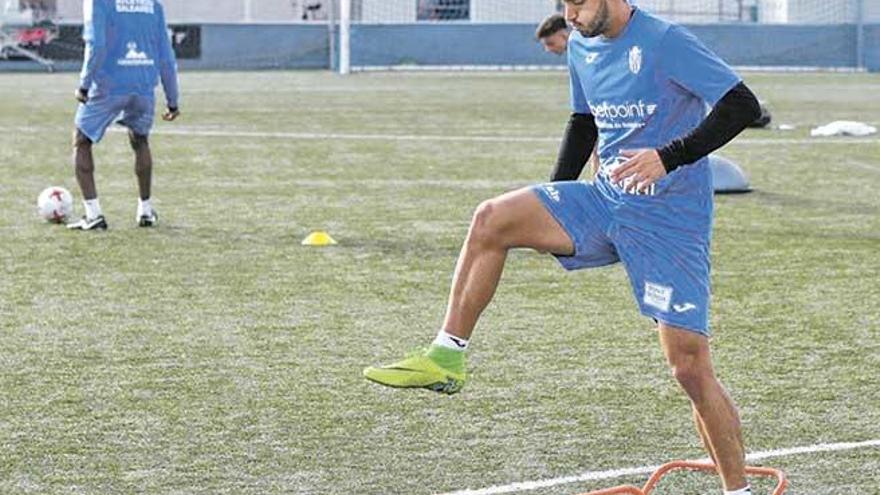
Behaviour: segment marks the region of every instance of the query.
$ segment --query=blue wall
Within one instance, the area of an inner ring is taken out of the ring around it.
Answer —
[[[544,53],[533,37],[534,25],[467,24],[425,24],[421,25],[355,25],[352,30],[352,66],[413,64],[418,65],[547,65],[564,64],[564,58]],[[718,25],[693,25],[688,27],[711,48],[733,65],[844,67],[856,67],[857,36],[855,25],[823,25],[819,26],[722,24]],[[866,56],[872,69],[880,71],[880,61],[876,60],[880,53],[880,24],[866,27],[866,48],[870,46],[874,57]]]
[[[761,66],[853,67],[857,66],[856,56],[857,48],[857,31],[855,25],[829,25],[817,26],[795,25],[695,25],[688,28],[731,65]]]
[[[254,25],[232,24],[210,24],[202,26],[201,38],[202,46],[202,57],[198,60],[183,60],[179,62],[183,69],[272,69],[276,68],[293,69],[320,69],[329,67],[329,38],[327,26],[306,24],[298,25]]]
[[[535,26],[520,24],[417,24],[377,25],[353,25],[351,33],[352,66],[381,66],[406,64],[427,65],[551,65],[565,64],[565,58],[545,53],[534,37]]]
[[[533,38],[535,25],[527,24],[426,24],[354,25],[352,29],[352,66],[426,65],[564,65],[564,58],[546,53]],[[733,65],[856,67],[856,29],[855,25],[807,26],[730,24],[726,25],[697,25],[689,27],[712,48]],[[181,60],[182,69],[325,69],[330,67],[328,28],[322,25],[295,24],[279,25],[206,24],[201,27],[201,59]],[[869,69],[880,72],[880,24],[865,26],[865,63]],[[0,70],[41,70],[38,65],[28,62],[0,61]],[[78,70],[80,63],[70,61],[57,64],[58,70]]]

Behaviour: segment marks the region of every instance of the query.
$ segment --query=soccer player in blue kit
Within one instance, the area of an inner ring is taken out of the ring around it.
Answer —
[[[555,182],[517,190],[483,202],[476,210],[456,267],[443,326],[428,351],[386,366],[365,368],[364,375],[369,380],[392,387],[428,389],[449,394],[459,391],[466,381],[464,351],[481,312],[493,298],[509,249],[525,247],[553,254],[568,271],[623,262],[641,313],[657,322],[660,343],[674,376],[690,398],[697,429],[706,449],[719,468],[726,494],[751,494],[744,472],[744,454],[738,410],[714,373],[709,347],[710,243],[713,213],[712,179],[706,156],[735,137],[760,114],[759,102],[739,77],[687,30],[639,10],[623,0],[565,0],[565,17],[575,28],[568,45],[572,111],[560,153],[570,153],[585,159],[598,138],[601,167],[594,182]]]
[[[95,184],[92,145],[100,141],[108,127],[121,115],[119,123],[128,128],[129,141],[135,154],[135,172],[138,180],[139,196],[136,221],[140,227],[153,227],[159,219],[151,204],[152,158],[148,138],[153,122],[155,100],[154,90],[160,77],[165,92],[167,108],[162,117],[169,122],[179,117],[177,64],[167,30],[163,6],[159,0],[83,0],[84,21],[83,36],[86,46],[79,87],[74,94],[79,103],[75,118],[74,157],[76,177],[84,199],[85,215],[78,221],[68,225],[69,229],[82,230],[107,229],[107,224],[99,203]]]

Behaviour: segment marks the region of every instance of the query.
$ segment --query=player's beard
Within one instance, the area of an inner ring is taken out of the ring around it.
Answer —
[[[589,23],[581,29],[579,29],[580,33],[586,37],[593,37],[604,34],[610,29],[611,17],[608,7],[607,0],[601,0],[601,2],[595,16]]]

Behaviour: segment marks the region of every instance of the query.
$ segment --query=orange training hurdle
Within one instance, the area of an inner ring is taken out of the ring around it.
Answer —
[[[624,485],[587,493],[581,495],[650,495],[662,477],[674,471],[681,470],[704,471],[717,473],[716,467],[713,463],[696,461],[673,461],[663,465],[655,471],[646,483],[642,489],[629,485]],[[777,482],[776,486],[771,495],[782,495],[788,483],[784,473],[777,469],[771,468],[746,466],[745,471],[747,475],[775,478]]]

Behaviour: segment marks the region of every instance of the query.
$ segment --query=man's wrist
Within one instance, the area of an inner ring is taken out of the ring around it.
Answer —
[[[680,156],[682,146],[679,140],[676,140],[661,148],[656,149],[664,168],[668,174],[680,167],[683,163]]]

